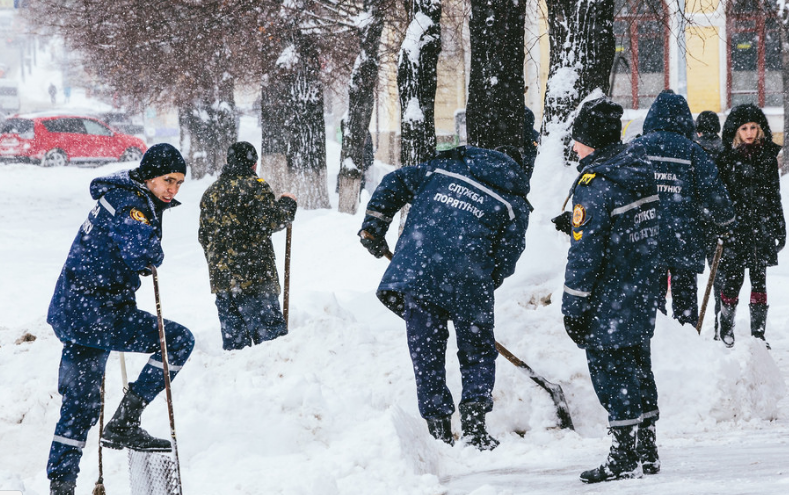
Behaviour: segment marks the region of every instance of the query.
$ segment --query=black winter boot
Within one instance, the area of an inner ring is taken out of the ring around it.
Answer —
[[[51,480],[50,485],[50,495],[74,495],[75,491],[76,482],[72,481]]]
[[[729,348],[733,347],[735,339],[734,336],[734,322],[736,311],[736,304],[728,304],[722,301],[721,305],[720,322],[720,337],[725,346]]]
[[[637,443],[636,450],[640,462],[641,462],[644,474],[657,474],[660,470],[660,462],[658,454],[658,450],[656,444],[656,430],[655,425],[656,421],[652,418],[645,420],[639,425],[637,435]]]
[[[129,389],[125,395],[113,417],[104,429],[102,436],[102,446],[119,450],[125,448],[141,451],[166,452],[172,449],[170,440],[155,438],[140,427],[142,413],[147,404],[144,400]]]
[[[485,423],[486,407],[481,403],[467,403],[459,405],[459,409],[462,429],[466,442],[481,451],[492,450],[496,448],[500,442],[488,434]]]
[[[636,451],[636,441],[637,429],[634,425],[625,427],[611,427],[608,432],[614,436],[611,449],[605,463],[594,469],[583,472],[580,476],[581,481],[588,483],[595,483],[613,480],[643,477],[642,467]]]
[[[770,345],[765,341],[766,320],[769,307],[767,304],[749,304],[751,320],[751,333],[753,337],[758,338],[764,341],[767,348],[770,349]]]
[[[454,445],[454,439],[451,428],[451,416],[446,417],[427,419],[428,430],[433,437],[450,445]]]

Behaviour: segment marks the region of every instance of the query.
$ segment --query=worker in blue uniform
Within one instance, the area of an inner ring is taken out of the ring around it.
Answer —
[[[523,167],[520,151],[507,147],[507,153],[468,146],[447,151],[422,164],[401,168],[385,176],[369,201],[360,233],[362,244],[377,258],[388,253],[385,235],[395,214],[409,202],[411,206],[391,262],[378,288],[378,296],[383,303],[405,319],[409,347],[416,380],[419,411],[434,438],[452,444],[451,417],[456,408],[445,380],[445,358],[448,336],[448,320],[452,321],[456,332],[463,389],[459,407],[462,430],[466,441],[480,450],[489,450],[498,446],[498,441],[487,433],[484,415],[492,410],[496,352],[494,336],[494,290],[512,273],[525,245],[525,235],[531,208],[526,198],[532,169]]]
[[[58,389],[63,399],[47,465],[51,495],[73,495],[79,470],[79,464],[89,430],[98,420],[102,406],[101,386],[109,351],[135,352],[152,354],[136,381],[131,383],[114,415],[103,432],[103,445],[110,448],[155,451],[171,450],[170,441],[153,437],[140,427],[140,417],[144,409],[165,387],[157,317],[136,307],[135,293],[141,284],[140,276],[150,274],[150,266],[160,267],[164,257],[161,244],[163,211],[179,204],[174,198],[185,178],[186,165],[180,153],[170,144],[156,144],[146,152],[138,168],[95,179],[90,184],[90,194],[97,203],[79,229],[59,278],[50,304],[47,321],[63,344],[59,374]],[[188,358],[194,346],[194,338],[188,329],[172,321],[164,320],[170,375],[174,378]]]

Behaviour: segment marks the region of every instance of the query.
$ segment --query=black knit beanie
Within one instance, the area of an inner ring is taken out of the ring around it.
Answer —
[[[170,144],[164,143],[159,143],[149,148],[144,155],[139,166],[135,171],[138,178],[143,181],[171,173],[179,173],[186,174],[186,164],[182,156],[178,150]]]
[[[242,141],[241,142],[237,142],[230,146],[227,153],[227,163],[229,168],[250,168],[258,161],[258,155],[253,145],[248,142]]]
[[[621,141],[623,107],[607,98],[603,97],[585,102],[577,115],[572,126],[572,139],[596,150]]]
[[[704,135],[709,134],[717,134],[720,132],[721,128],[720,120],[717,113],[708,110],[700,113],[696,120],[696,132]]]

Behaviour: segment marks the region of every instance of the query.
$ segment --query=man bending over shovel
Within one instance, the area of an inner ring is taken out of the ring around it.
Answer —
[[[485,415],[492,410],[496,352],[494,336],[494,290],[512,273],[523,250],[531,205],[526,200],[532,170],[522,168],[520,151],[506,146],[506,153],[468,146],[443,152],[428,162],[396,170],[385,177],[370,199],[360,234],[362,244],[376,257],[390,256],[385,236],[394,215],[408,202],[412,205],[390,264],[378,288],[377,296],[389,308],[404,318],[416,382],[419,410],[432,436],[452,445],[451,419],[455,406],[445,379],[445,356],[448,337],[448,321],[452,320],[455,328],[463,389],[459,407],[462,430],[467,442],[480,450],[492,450],[500,443],[486,431]]]

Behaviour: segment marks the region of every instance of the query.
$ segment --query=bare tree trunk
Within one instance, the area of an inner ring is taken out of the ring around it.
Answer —
[[[401,166],[415,165],[431,158],[435,153],[436,146],[435,123],[434,117],[438,59],[441,49],[441,0],[411,0],[408,4],[411,19],[399,56],[397,77],[401,110]]]
[[[316,39],[303,33],[296,28],[290,32],[291,42],[285,48],[275,72],[265,77],[261,97],[262,154],[261,161],[261,173],[277,195],[287,191],[297,196],[300,207],[308,209],[329,208],[326,161],[323,86],[320,79],[320,59],[315,48]]]
[[[615,40],[613,32],[614,0],[553,0],[547,2],[550,46],[550,66],[545,99],[542,129],[543,143],[548,138],[562,139],[569,157],[569,137],[570,116],[581,101],[595,89],[600,88],[605,95],[608,91],[610,74],[615,54]]]
[[[179,110],[180,137],[180,148],[191,171],[192,178],[199,179],[208,174],[214,174],[220,172],[224,163],[227,149],[234,140],[237,134],[235,119],[235,108],[232,102],[204,102]]]
[[[323,87],[320,77],[320,60],[314,45],[319,41],[311,36],[299,35],[297,39],[298,61],[291,79],[290,95],[291,101],[291,111],[286,114],[285,125],[287,136],[287,149],[288,167],[295,180],[291,186],[291,191],[298,196],[300,205],[307,209],[330,208],[327,179],[326,146]]]
[[[784,9],[782,22],[783,24],[781,31],[781,43],[783,87],[783,152],[783,156],[780,169],[782,174],[789,172],[789,9]]]
[[[364,148],[373,108],[374,89],[378,79],[379,65],[379,48],[383,22],[383,15],[381,0],[365,0],[365,9],[368,20],[361,28],[360,52],[358,56],[350,79],[348,117],[343,129],[341,160],[339,176],[339,212],[355,214],[358,208],[361,178],[364,172],[363,161]]]
[[[474,146],[492,149],[502,145],[513,146],[523,152],[524,140],[524,83],[523,68],[524,64],[525,2],[521,0],[472,0],[469,26],[471,46],[471,60],[469,82],[469,96],[466,113],[468,143]]]
[[[226,79],[214,90],[216,99],[207,98],[190,106],[179,109],[179,120],[181,131],[181,138],[180,147],[194,179],[199,179],[208,174],[214,174],[220,172],[225,162],[227,149],[236,139],[237,135],[236,112],[233,92],[234,84],[232,79]]]
[[[290,185],[286,154],[285,133],[283,132],[286,108],[286,86],[278,73],[264,75],[261,87],[260,123],[261,127],[261,151],[259,175],[268,182],[275,194],[279,194],[287,191],[286,185]]]

